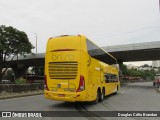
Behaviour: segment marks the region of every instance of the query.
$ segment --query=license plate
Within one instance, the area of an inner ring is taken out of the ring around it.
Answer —
[[[65,97],[65,94],[58,94],[59,97]]]

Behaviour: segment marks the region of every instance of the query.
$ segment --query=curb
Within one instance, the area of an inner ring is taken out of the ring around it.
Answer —
[[[16,94],[10,95],[12,94],[8,95],[10,94],[6,95],[0,96],[0,100],[8,99],[15,98],[24,97],[31,96],[44,94],[44,92],[42,91],[40,92],[33,93],[35,92],[31,93],[24,93]]]

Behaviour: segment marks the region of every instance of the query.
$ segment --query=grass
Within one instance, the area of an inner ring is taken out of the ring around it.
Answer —
[[[16,80],[16,84],[25,84],[26,83],[26,79],[22,78],[20,78]]]

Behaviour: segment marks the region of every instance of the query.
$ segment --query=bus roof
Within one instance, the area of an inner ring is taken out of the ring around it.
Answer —
[[[88,51],[90,52],[92,57],[98,60],[110,65],[115,64],[117,64],[117,61],[115,57],[114,57],[103,49],[104,48],[101,48],[93,42],[87,38],[86,39],[92,43],[93,45],[94,43],[95,48],[91,50]]]
[[[91,55],[91,56],[96,59],[100,61],[110,65],[115,64],[117,64],[117,61],[115,57],[114,57],[103,49],[104,48],[101,48],[93,42],[86,37],[87,36],[81,35],[59,35],[61,36],[56,36],[49,39],[61,38],[72,37],[72,36],[75,37],[73,36],[77,37],[75,36],[79,37],[77,36],[82,37],[84,38],[90,42],[94,45],[94,49],[90,50],[87,51],[92,54]]]

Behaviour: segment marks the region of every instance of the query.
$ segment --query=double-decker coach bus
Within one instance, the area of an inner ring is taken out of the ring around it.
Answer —
[[[56,37],[49,39],[47,45],[46,49],[45,62],[45,79],[44,83],[45,91],[44,89],[45,94],[45,98],[55,100],[67,101],[71,102],[80,101],[94,101],[95,103],[103,101],[104,97],[105,96],[110,94],[115,93],[119,90],[120,86],[119,80],[118,69],[112,65],[117,64],[117,60],[111,55],[96,45],[83,35],[73,36],[64,35]]]

